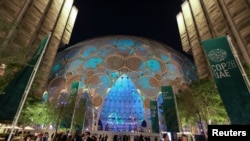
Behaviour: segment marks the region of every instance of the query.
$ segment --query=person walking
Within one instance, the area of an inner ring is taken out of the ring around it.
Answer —
[[[166,133],[164,134],[163,135],[163,140],[166,141],[170,141],[169,137],[167,133]]]
[[[184,134],[182,134],[180,138],[180,141],[188,141],[188,136]]]
[[[93,141],[93,140],[90,135],[91,135],[89,131],[85,131],[87,132],[84,132],[83,136],[83,140],[81,141]]]

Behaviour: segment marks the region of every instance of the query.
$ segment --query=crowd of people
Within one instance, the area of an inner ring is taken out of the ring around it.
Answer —
[[[48,132],[43,133],[39,133],[35,135],[27,134],[24,138],[23,140],[26,141],[108,141],[108,135],[100,134],[99,136],[96,134],[90,135],[92,134],[88,131],[83,132],[85,133],[77,132],[75,132],[74,135],[71,135],[68,130],[67,132],[63,132],[57,133],[55,136],[54,132],[50,137]],[[113,141],[130,141],[130,136],[128,135],[115,135],[112,140]],[[134,141],[150,141],[150,137],[149,136],[137,135],[138,136],[134,136]],[[189,141],[189,139],[187,135],[183,134],[182,135],[178,137],[178,141]],[[168,134],[167,133],[162,136],[163,141],[170,141],[170,138]],[[160,138],[156,137],[155,137],[154,141],[160,141]],[[7,141],[8,137],[9,136],[6,136],[5,141]],[[190,141],[192,141],[191,139]]]
[[[188,136],[184,134],[183,134],[179,137],[178,141],[189,141],[188,138]],[[163,141],[170,141],[170,139],[167,133],[165,134],[163,134]]]

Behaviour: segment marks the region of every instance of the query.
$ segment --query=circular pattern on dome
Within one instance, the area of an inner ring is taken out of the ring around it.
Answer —
[[[163,73],[166,69],[165,65],[157,59],[150,59],[147,61],[147,65],[149,69],[155,73]]]
[[[182,65],[184,62],[182,58],[177,54],[170,53],[170,56],[171,60],[170,58],[171,62],[177,62],[177,64]]]
[[[76,81],[80,81],[78,90],[84,93],[84,94],[90,101],[87,102],[87,106],[93,108],[93,106],[97,107],[101,106],[100,119],[105,126],[109,119],[110,120],[109,116],[112,114],[117,117],[117,122],[113,122],[115,127],[123,128],[131,123],[131,121],[125,121],[131,117],[136,118],[135,125],[140,125],[142,121],[146,118],[145,108],[150,109],[150,100],[158,98],[161,90],[159,86],[166,85],[175,87],[181,84],[193,82],[197,77],[193,63],[169,47],[161,43],[144,38],[132,36],[114,35],[116,36],[110,36],[98,38],[81,42],[57,53],[54,63],[54,67],[48,79],[52,80],[49,86],[49,92],[53,94],[60,94],[60,90],[63,89],[68,88],[70,84]],[[66,85],[66,80],[53,80],[59,76],[68,80]],[[53,95],[52,100],[57,100],[58,95]],[[177,77],[181,78],[181,81],[174,79]],[[185,62],[190,62],[184,67]],[[89,122],[93,122],[92,118]]]
[[[158,81],[153,77],[147,76],[142,76],[144,77],[140,77],[139,80],[138,85],[140,89],[143,93],[145,95],[149,97],[153,97],[157,96],[157,95],[160,90],[160,85]]]
[[[162,75],[158,74],[156,74],[155,77],[157,80],[161,80],[162,79]]]
[[[112,53],[114,51],[114,47],[111,45],[105,45],[101,47],[100,47],[98,51],[98,53],[101,57],[105,57]]]
[[[146,98],[143,103],[144,103],[145,108],[150,109],[150,99]]]
[[[175,62],[176,63],[168,63],[166,66],[169,74],[171,74],[178,77],[181,77],[183,74],[182,70],[179,69],[180,66]]]
[[[66,73],[67,72],[63,69],[61,70],[57,73],[57,76],[64,76]]]
[[[98,96],[94,98],[93,97],[92,104],[96,107],[102,106],[101,105],[103,101],[102,97]]]
[[[57,77],[53,79],[50,83],[48,87],[48,91],[49,97],[54,96],[56,96],[60,94],[61,90],[65,89],[66,83],[66,79],[63,77]]]
[[[173,80],[165,77],[164,79],[163,77],[162,81],[161,79],[162,85],[166,85],[167,86],[168,85],[169,86],[173,85]]]
[[[126,64],[128,68],[134,71],[136,71],[144,69],[145,65],[145,63],[143,66],[143,60],[138,57],[130,57],[126,60]]]
[[[151,86],[154,87],[160,87],[160,84],[159,83],[155,78],[151,77],[149,81]]]
[[[124,66],[124,61],[122,57],[120,56],[109,56],[106,60],[107,64],[106,64],[108,68],[112,69],[110,70],[115,70],[119,69]]]
[[[83,64],[85,70],[86,69],[94,69],[98,67],[103,61],[101,57],[92,57],[86,60],[85,61]]]
[[[57,63],[55,63],[51,70],[51,74],[53,74],[57,73],[62,69],[63,69],[65,64],[64,64],[61,62]]]
[[[75,49],[74,49],[66,53],[64,58],[66,59],[64,60],[69,60],[74,58],[78,56],[79,52],[78,48],[77,48]]]
[[[83,60],[81,59],[77,59],[75,60],[74,60],[67,64],[66,69],[67,72],[71,72],[76,71],[80,66],[81,68],[81,64],[83,63]]]
[[[88,70],[90,71],[87,71],[86,76],[89,77],[93,76],[94,72],[92,70]]]
[[[99,66],[97,69],[99,73],[105,73],[106,71],[106,70],[105,66]]]
[[[67,80],[67,84],[69,88],[73,82],[81,81],[82,75],[77,75],[75,76],[74,76]]]
[[[129,74],[129,78],[134,81],[137,81],[139,77],[137,72],[130,72]]]
[[[99,76],[97,75],[92,76],[88,81],[88,84],[91,85],[91,84],[94,85],[98,84],[99,80]]]
[[[162,61],[166,63],[167,62],[171,59],[170,58],[168,54],[167,52],[166,54],[166,52],[162,50],[158,50],[158,52],[157,50],[158,54]]]
[[[84,58],[89,58],[90,57],[97,52],[96,46],[87,46],[84,50],[81,55],[83,59]]]
[[[130,55],[134,53],[134,47],[133,49],[134,44],[133,40],[129,38],[122,38],[117,41],[117,47],[116,45],[117,49],[117,52],[118,50],[119,54],[126,56]]]
[[[111,85],[111,81],[109,76],[105,74],[95,74],[95,75],[90,78],[89,77],[88,84],[88,89],[92,89],[93,90],[97,93],[101,95],[105,95],[107,91],[107,90],[110,86]]]
[[[65,88],[66,83],[66,79],[63,77],[57,77],[53,79],[50,83],[48,87],[50,88],[48,89],[54,89],[55,88],[60,89],[60,91]]]

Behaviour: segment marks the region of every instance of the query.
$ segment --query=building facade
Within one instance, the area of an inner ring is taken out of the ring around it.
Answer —
[[[39,45],[39,44],[45,36],[51,33],[51,37],[49,42],[44,56],[37,73],[41,75],[36,75],[35,82],[40,85],[35,91],[37,97],[41,97],[46,86],[47,81],[49,73],[51,68],[58,49],[69,43],[70,38],[78,11],[78,10],[73,4],[74,0],[24,0],[20,1],[10,0],[0,0],[0,17],[1,21],[0,38],[0,63],[3,63],[7,65],[6,72],[11,69],[11,65],[25,64],[32,57]]]
[[[197,69],[197,74],[200,79],[206,78],[211,76],[211,74],[205,55],[201,46],[201,41],[208,39],[226,35],[228,35],[231,39],[241,63],[245,64],[250,65],[250,0],[220,0],[216,1],[194,0],[190,0],[184,2],[181,6],[181,12],[176,16],[182,45],[184,51],[192,55],[193,55],[195,64]]]

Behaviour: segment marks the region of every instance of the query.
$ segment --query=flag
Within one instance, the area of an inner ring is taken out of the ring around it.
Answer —
[[[163,103],[163,111],[166,123],[168,133],[169,132],[179,132],[179,123],[177,109],[175,96],[174,94],[171,86],[162,86],[161,88]]]
[[[228,39],[227,36],[224,36],[216,38],[202,41],[202,46],[204,49],[206,55],[210,64],[210,68],[213,74],[217,88],[229,117],[232,124],[250,124],[250,98],[249,89],[247,84],[242,74],[240,66],[240,62],[237,62],[237,58],[233,55],[232,48]]]
[[[87,99],[85,98],[81,98],[83,97],[79,98],[78,99],[75,109],[76,108],[75,114],[75,118],[73,123],[73,127],[77,129],[77,130],[81,130],[83,128],[83,124],[85,119],[85,113],[87,112],[85,112],[87,109]]]
[[[67,105],[66,106],[64,111],[63,112],[62,119],[60,125],[61,128],[71,128],[73,126],[75,114],[76,102],[78,99],[77,95],[79,86],[79,83],[81,82],[77,81],[76,82],[72,82],[71,85],[69,95],[70,97]]]
[[[157,102],[158,101],[150,101],[150,109],[151,117],[152,129],[152,133],[160,133],[159,126],[158,110]]]
[[[25,93],[27,84],[29,83],[31,75],[32,75],[35,66],[36,66],[39,59],[44,50],[45,49],[49,39],[50,35],[47,35],[41,42],[36,52],[28,63],[28,64],[25,68],[15,75],[15,77],[10,82],[7,86],[4,91],[5,94],[0,95],[0,122],[5,122],[9,123],[12,122],[15,116],[20,103],[24,93]]]
[[[75,81],[77,82],[73,82],[71,85],[70,92],[70,96],[76,96],[78,92],[79,85],[79,81]]]

